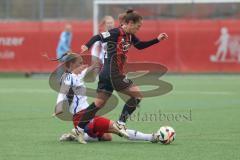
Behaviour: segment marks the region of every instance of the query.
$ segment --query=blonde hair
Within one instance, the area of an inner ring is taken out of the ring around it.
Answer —
[[[105,25],[107,20],[110,19],[114,21],[114,18],[112,16],[108,16],[108,15],[104,17],[101,21],[99,25],[101,27]]]

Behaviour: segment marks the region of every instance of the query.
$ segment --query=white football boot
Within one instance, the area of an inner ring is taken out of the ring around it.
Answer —
[[[113,128],[117,130],[119,132],[119,136],[123,137],[128,139],[129,137],[128,133],[127,133],[125,124],[121,122],[118,121],[113,123]]]
[[[156,143],[160,142],[159,137],[160,135],[156,133],[152,133],[152,139],[151,141],[152,143]]]
[[[62,135],[59,139],[59,141],[75,141],[76,140],[76,136],[70,133],[66,133]]]
[[[84,139],[84,130],[78,127],[75,129],[74,128],[74,133],[76,136],[77,141],[82,144],[87,144],[87,143]]]

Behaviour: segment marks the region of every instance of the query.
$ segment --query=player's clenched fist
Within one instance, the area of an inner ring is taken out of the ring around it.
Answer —
[[[159,34],[159,36],[157,38],[159,41],[168,39],[168,35],[166,33],[163,33]]]
[[[81,53],[83,53],[87,51],[88,49],[89,48],[85,45],[82,45],[81,48]]]

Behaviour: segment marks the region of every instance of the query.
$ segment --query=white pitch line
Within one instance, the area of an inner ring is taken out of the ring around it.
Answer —
[[[50,93],[54,93],[54,92],[56,93],[57,92],[51,89],[36,89],[32,88],[34,89],[24,88],[3,88],[5,89],[0,89],[0,94],[4,94],[21,93],[44,93],[42,94]],[[229,95],[240,94],[240,93],[232,91],[233,92],[229,91],[200,91],[192,90],[194,91],[180,90],[174,90],[169,93],[171,94],[193,94],[200,95],[198,94],[205,95]]]
[[[56,92],[50,89],[29,89],[23,88],[25,89],[21,88],[10,88],[8,89],[0,89],[0,94],[3,94],[12,93],[10,94],[15,93],[51,93]]]
[[[237,94],[237,92],[233,92],[227,91],[229,92],[225,91],[174,91],[173,89],[172,93],[175,94],[195,94],[210,95],[232,95]]]

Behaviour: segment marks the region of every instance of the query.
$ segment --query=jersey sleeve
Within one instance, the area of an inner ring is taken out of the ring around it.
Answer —
[[[92,37],[85,45],[89,48],[91,48],[94,43],[98,41],[101,41],[103,43],[111,41],[111,40],[116,38],[119,34],[119,30],[118,28],[114,28],[114,29],[104,32],[101,33]]]
[[[107,32],[103,32],[99,34],[101,38],[101,42],[104,42],[102,43],[107,42],[110,40],[111,36],[112,36],[114,35],[110,32],[112,31],[105,31]]]
[[[140,49],[144,49],[149,47],[155,44],[160,42],[157,38],[147,41],[140,41],[139,38],[138,38],[134,35],[132,35],[132,42],[135,48]]]
[[[101,36],[100,35],[96,35],[92,37],[85,45],[89,48],[91,48],[95,42],[100,41],[101,41]]]

